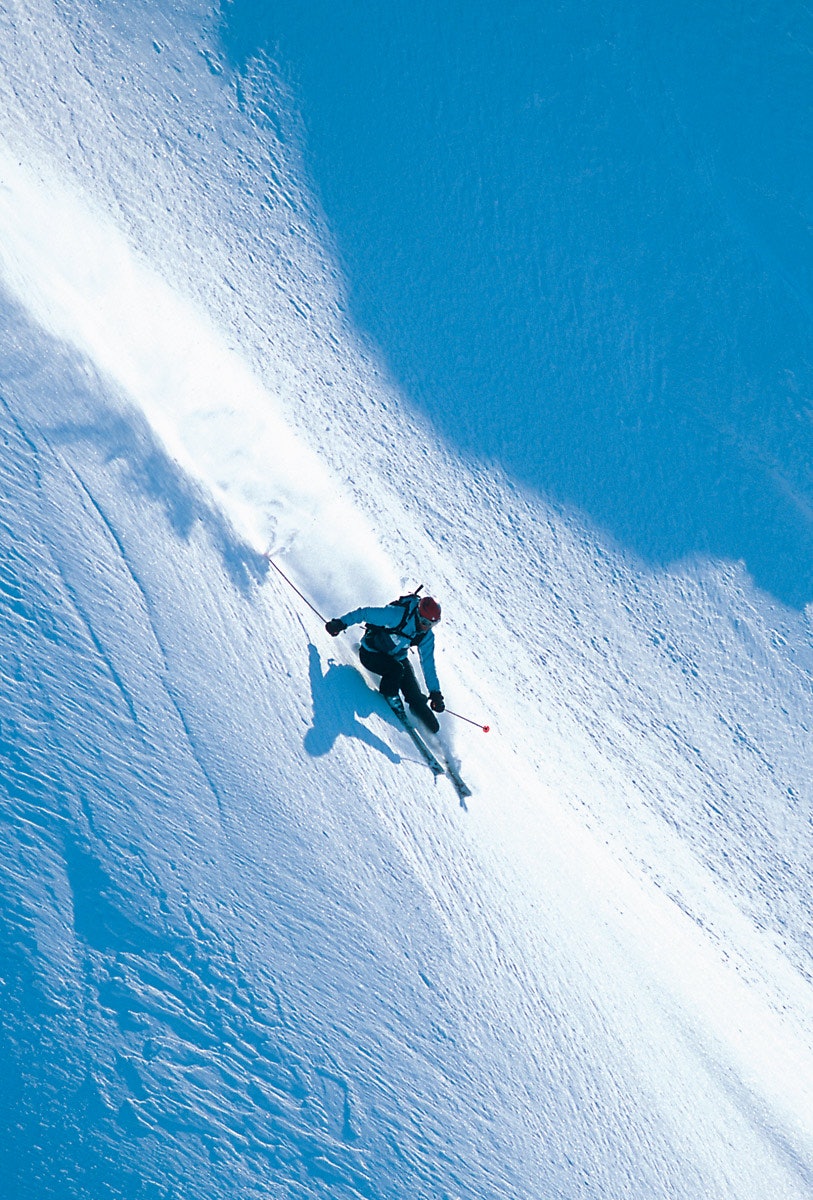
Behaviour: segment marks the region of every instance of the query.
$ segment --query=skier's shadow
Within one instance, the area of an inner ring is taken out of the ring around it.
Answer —
[[[363,724],[358,718],[367,718],[379,709],[379,700],[366,684],[359,672],[352,666],[339,664],[328,659],[328,667],[324,675],[318,650],[312,643],[308,644],[309,672],[313,709],[313,723],[303,739],[306,752],[315,757],[322,756],[331,750],[339,736],[359,739],[394,763],[401,763],[401,756]]]

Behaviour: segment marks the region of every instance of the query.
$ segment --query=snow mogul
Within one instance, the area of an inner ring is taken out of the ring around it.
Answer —
[[[417,592],[401,597],[385,607],[361,607],[328,621],[324,627],[333,638],[352,625],[364,623],[366,628],[359,649],[360,662],[371,672],[381,677],[379,690],[396,713],[403,704],[398,693],[402,693],[412,713],[425,724],[432,733],[438,733],[439,723],[435,714],[446,710],[438,679],[434,656],[434,628],[441,620],[441,606],[432,596],[419,597]],[[417,647],[425,683],[429,691],[428,697],[423,694],[408,656],[411,647]]]

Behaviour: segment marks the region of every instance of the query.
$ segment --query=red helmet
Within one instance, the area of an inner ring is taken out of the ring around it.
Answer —
[[[431,625],[437,624],[441,618],[441,608],[438,602],[430,596],[424,596],[420,601],[418,608],[418,613],[421,620]]]

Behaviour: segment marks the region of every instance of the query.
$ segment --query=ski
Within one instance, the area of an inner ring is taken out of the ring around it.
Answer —
[[[386,697],[387,703],[408,734],[435,776],[445,775],[452,784],[458,796],[461,806],[466,809],[465,801],[473,794],[462,778],[456,766],[450,759],[444,748],[440,747],[440,756],[436,754],[409,720],[400,697]]]
[[[457,768],[453,763],[449,761],[448,757],[444,757],[444,764],[445,772],[452,783],[458,795],[462,807],[466,808],[465,800],[473,795],[471,790],[461,777]]]
[[[400,697],[385,697],[388,705],[410,737],[414,745],[436,777],[445,774],[445,767],[432,751],[415,728],[410,724]]]
[[[436,735],[431,738],[431,746],[437,746],[437,757],[442,761],[444,772],[454,787],[462,808],[467,809],[465,802],[472,795],[472,791],[463,779],[456,764],[451,758],[449,753],[445,746],[439,741]]]

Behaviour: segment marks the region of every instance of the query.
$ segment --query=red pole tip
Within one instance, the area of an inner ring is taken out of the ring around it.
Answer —
[[[482,725],[482,731],[487,734],[490,730],[490,726],[488,725],[484,725],[483,727]]]

